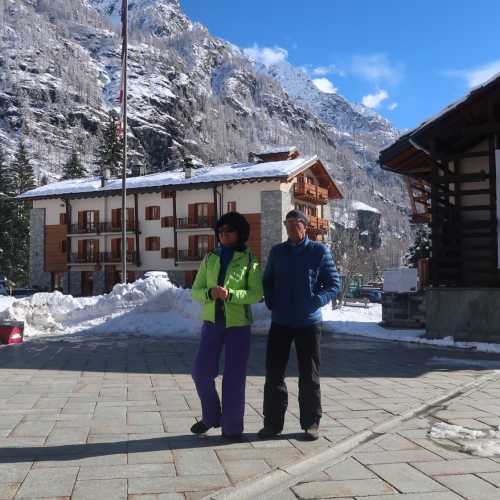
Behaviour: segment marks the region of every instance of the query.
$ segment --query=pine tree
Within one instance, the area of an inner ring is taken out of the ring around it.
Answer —
[[[36,187],[33,169],[30,163],[24,142],[21,140],[18,147],[12,167],[12,169],[14,180],[14,186],[15,194],[18,195]]]
[[[420,259],[427,258],[430,256],[431,243],[430,240],[430,233],[428,227],[420,228],[416,232],[414,243],[410,246],[406,255],[405,256],[405,261],[409,267],[416,268]]]
[[[85,177],[87,174],[85,167],[81,163],[78,153],[73,149],[70,156],[67,161],[63,167],[63,174],[62,179],[65,180]]]
[[[123,141],[118,132],[118,119],[115,113],[110,113],[107,126],[103,131],[100,144],[97,153],[98,158],[96,163],[98,167],[96,171],[96,175],[102,175],[105,169],[109,169],[111,177],[120,177],[123,163]]]
[[[14,220],[16,216],[16,202],[14,198],[15,193],[11,170],[5,158],[3,150],[0,148],[0,245],[0,272],[4,274],[9,278],[12,278],[13,260],[15,252],[15,247],[12,229],[14,226]]]
[[[17,202],[16,205],[11,232],[15,251],[12,256],[12,264],[11,275],[13,280],[18,284],[27,284],[29,275],[29,247],[30,225],[30,209],[28,205],[22,202]],[[24,142],[21,139],[13,162],[11,168],[15,196],[18,195],[36,187],[34,177],[33,171]]]

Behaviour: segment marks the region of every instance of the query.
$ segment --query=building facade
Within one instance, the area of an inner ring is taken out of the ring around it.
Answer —
[[[202,258],[217,245],[213,228],[218,217],[230,211],[238,211],[246,217],[251,227],[249,246],[254,255],[264,263],[271,247],[287,238],[283,222],[286,213],[293,208],[300,208],[309,215],[308,235],[315,240],[327,240],[330,226],[329,202],[342,197],[327,170],[317,157],[301,158],[296,149],[265,155],[254,154],[251,162],[163,173],[127,179],[127,281],[132,282],[148,271],[167,271],[172,281],[180,286],[190,286]],[[31,202],[31,286],[48,290],[58,289],[76,296],[96,295],[109,291],[121,280],[122,242],[120,180],[103,181],[97,178],[52,183],[23,194],[22,198]]]

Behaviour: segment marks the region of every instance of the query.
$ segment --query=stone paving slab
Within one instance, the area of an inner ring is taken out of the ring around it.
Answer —
[[[463,358],[464,354],[418,346],[325,336],[322,369],[323,416],[321,440],[312,443],[303,440],[299,424],[296,358],[292,349],[288,380],[290,403],[283,434],[278,440],[258,441],[256,433],[262,425],[265,338],[253,337],[248,379],[244,442],[229,444],[220,437],[220,430],[212,430],[204,437],[193,436],[188,429],[200,416],[200,406],[190,373],[197,346],[197,341],[179,339],[113,336],[41,339],[18,346],[0,349],[0,372],[4,381],[0,389],[0,498],[92,498],[161,500],[200,499],[221,489],[262,475],[327,449],[349,437],[472,381],[488,371],[478,366],[478,360],[494,360],[492,356],[468,353],[475,366],[458,366],[454,361],[436,363],[435,359]],[[311,476],[318,495],[326,489],[351,500],[358,495],[379,495],[397,498],[405,487],[410,495],[416,482],[427,485],[425,494],[439,494],[436,487],[452,489],[418,466],[429,463],[460,460],[460,452],[430,441],[426,437],[428,421],[416,418],[413,424],[401,426],[401,431],[355,452],[349,460]],[[488,398],[471,395],[456,408],[442,408],[443,414],[433,416],[450,422],[460,419],[491,427],[500,416],[499,388],[492,388]],[[490,460],[495,464],[469,474],[495,488],[500,461]],[[279,494],[279,499],[297,498],[298,492],[312,498],[306,482]],[[439,476],[456,477],[443,468]]]

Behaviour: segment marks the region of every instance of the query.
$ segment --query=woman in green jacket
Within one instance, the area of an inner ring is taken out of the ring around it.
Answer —
[[[259,302],[263,295],[261,271],[259,264],[245,245],[249,237],[250,227],[245,218],[237,212],[229,212],[221,217],[216,224],[216,231],[220,246],[205,257],[201,264],[193,284],[192,291],[193,298],[203,305],[201,339],[192,374],[202,406],[202,419],[191,427],[191,431],[196,434],[203,434],[213,427],[222,427],[222,435],[232,440],[239,440],[243,431],[246,374],[250,345],[250,327],[252,320],[250,305]],[[215,379],[218,375],[220,354],[225,347],[225,359],[222,386],[222,407],[215,385]]]

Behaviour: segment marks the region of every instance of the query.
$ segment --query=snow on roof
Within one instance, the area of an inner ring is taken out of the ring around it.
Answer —
[[[364,203],[359,201],[354,201],[351,203],[351,207],[355,210],[360,211],[367,211],[377,213],[381,214],[379,210]]]
[[[261,150],[256,151],[254,154],[258,155],[265,155],[274,154],[285,153],[285,152],[289,153],[297,150],[297,146],[278,146],[274,147],[270,146],[271,147],[266,147]]]
[[[221,182],[229,182],[241,180],[252,179],[287,177],[313,164],[318,160],[317,156],[282,161],[259,163],[248,162],[242,163],[224,164],[212,167],[205,167],[193,169],[193,176],[187,179],[182,169],[143,176],[127,178],[127,189],[138,189],[156,187],[169,187]],[[102,188],[100,176],[90,178],[76,179],[61,181],[42,186],[26,192],[18,197],[25,199],[43,197],[55,197],[66,194],[98,193],[121,190],[122,180],[117,178],[111,179]]]

